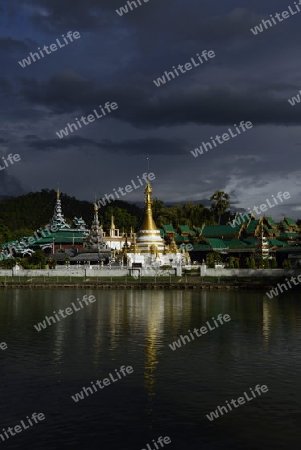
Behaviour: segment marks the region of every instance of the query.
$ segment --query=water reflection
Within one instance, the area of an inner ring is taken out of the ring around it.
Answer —
[[[271,324],[271,301],[265,298],[264,297],[262,304],[262,321],[263,319],[262,327],[262,331],[264,339],[264,343],[268,345],[270,332]]]
[[[300,351],[301,304],[295,292],[288,292],[270,301],[262,292],[204,291],[69,291],[1,290],[0,295],[0,342],[7,341],[8,349],[0,354],[2,375],[3,393],[0,410],[8,425],[16,423],[16,417],[25,417],[28,411],[48,408],[53,420],[47,429],[45,442],[32,445],[15,440],[17,448],[38,448],[52,449],[54,436],[62,447],[70,446],[76,428],[76,440],[72,448],[92,448],[86,437],[93,436],[107,448],[142,448],[143,444],[152,441],[144,435],[149,431],[152,438],[170,432],[176,449],[188,447],[192,450],[202,448],[224,448],[226,439],[232,450],[241,449],[247,434],[249,449],[285,448],[286,436],[282,429],[289,430],[290,448],[299,448],[298,413],[301,406],[299,384],[301,365]],[[236,398],[250,386],[254,386],[258,382],[268,385],[270,394],[226,416],[212,425],[204,415],[229,398]],[[134,374],[101,393],[90,397],[75,405],[69,397],[93,380],[103,378],[122,364],[134,366]],[[39,332],[33,326],[54,312],[67,307],[85,294],[96,296],[97,301]],[[172,352],[168,345],[190,330],[201,327],[220,314],[230,314],[232,320]],[[30,439],[31,433],[24,433],[17,439]],[[140,426],[129,431],[138,421]],[[58,414],[61,408],[64,415]]]
[[[145,352],[144,375],[144,385],[148,395],[148,403],[147,407],[150,423],[154,423],[154,398],[156,394],[155,388],[156,372],[156,367],[158,363],[158,353],[163,341],[162,337],[164,332],[164,316],[165,312],[164,305],[164,292],[161,291],[153,293],[151,301],[147,301],[146,296],[142,296],[142,300],[145,306],[144,313],[146,321],[145,334]]]

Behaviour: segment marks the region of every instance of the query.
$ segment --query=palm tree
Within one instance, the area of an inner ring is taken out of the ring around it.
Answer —
[[[226,211],[230,206],[230,195],[222,191],[215,191],[215,193],[211,196],[210,201],[214,202],[211,208],[214,213],[218,216],[218,225],[220,225],[221,217]]]

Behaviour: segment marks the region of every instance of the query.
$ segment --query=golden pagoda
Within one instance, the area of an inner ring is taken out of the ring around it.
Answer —
[[[111,225],[110,230],[114,230],[115,232],[115,228],[114,217],[112,214],[111,219]]]
[[[134,233],[133,236],[133,241],[130,246],[129,253],[131,253],[135,254],[139,253],[139,251],[136,239],[136,233]]]
[[[152,211],[152,188],[149,181],[145,187],[144,195],[145,193],[144,201],[146,205],[145,211],[145,215],[143,223],[141,228],[138,234],[137,243],[138,248],[140,253],[146,253],[151,254],[151,248],[153,249],[155,245],[157,249],[157,254],[160,253],[162,254],[164,250],[164,242],[156,225],[153,218]]]
[[[169,246],[169,248],[168,248],[170,253],[174,253],[175,254],[179,253],[179,251],[177,247],[176,243],[174,239],[174,237],[173,237]]]

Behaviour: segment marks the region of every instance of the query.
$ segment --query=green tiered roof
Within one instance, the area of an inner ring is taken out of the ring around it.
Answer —
[[[247,234],[254,233],[256,229],[259,224],[259,220],[252,220],[249,224],[246,230]]]
[[[263,229],[267,231],[269,234],[273,234],[274,232],[274,230],[270,228],[265,224],[263,225]]]
[[[183,236],[176,234],[174,237],[175,242],[178,243],[188,242],[190,241],[190,237],[188,236]]]
[[[248,247],[248,243],[247,245],[244,241],[237,239],[233,239],[231,240],[225,240],[225,245],[227,245],[229,249],[245,248]]]
[[[192,230],[188,227],[190,226],[184,225],[179,225],[178,229],[179,228],[181,232],[182,233],[186,233],[191,234],[192,232]]]
[[[176,233],[176,232],[172,225],[165,225],[163,224],[162,226],[164,231],[167,233]]]
[[[268,239],[268,241],[271,247],[272,246],[283,247],[288,246],[288,244],[282,241],[280,241],[276,239]]]
[[[273,228],[276,227],[277,229],[277,225],[271,217],[268,216],[264,218],[268,221],[269,225],[273,227]]]
[[[222,239],[212,238],[206,238],[206,242],[214,249],[227,249],[227,245],[225,243]]]
[[[241,242],[245,243],[246,246],[255,247],[258,243],[258,239],[255,237],[248,237],[250,238],[246,238]]]
[[[214,237],[219,236],[217,237],[233,236],[238,235],[241,228],[241,225],[240,225],[233,227],[230,225],[215,225],[213,226],[205,226],[203,230],[202,235],[204,237]]]
[[[298,226],[295,221],[295,220],[291,218],[286,217],[285,216],[284,221],[286,221],[289,226],[296,227],[298,228]]]
[[[212,251],[212,247],[210,245],[206,244],[197,244],[193,245],[193,250],[196,251],[203,251],[205,250]]]
[[[53,238],[55,244],[66,243],[66,244],[71,243],[69,244],[76,243],[81,244],[86,236],[86,233],[82,232],[77,231],[79,230],[71,231],[73,230],[69,230],[67,231],[59,231],[55,233],[51,233],[46,237],[36,241],[35,243],[30,246],[35,247],[33,248],[40,247],[41,245],[52,244],[53,242]]]
[[[299,233],[295,232],[281,232],[280,235],[280,237],[287,238],[297,238],[299,235]]]

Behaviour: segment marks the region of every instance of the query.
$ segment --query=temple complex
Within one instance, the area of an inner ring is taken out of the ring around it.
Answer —
[[[91,228],[87,228],[85,221],[80,217],[76,217],[68,223],[63,215],[59,189],[57,192],[53,215],[46,227],[38,229],[33,236],[25,236],[16,241],[4,243],[0,255],[1,259],[13,256],[30,256],[35,250],[40,249],[44,251],[48,259],[53,259],[59,264],[91,264],[123,264],[129,266],[154,267],[184,264],[196,261],[200,263],[205,259],[208,253],[215,252],[221,254],[224,260],[231,256],[240,259],[253,256],[257,260],[277,259],[279,265],[286,259],[301,260],[301,249],[300,228],[293,218],[286,217],[277,223],[270,216],[264,216],[257,219],[253,213],[249,214],[245,213],[242,221],[238,216],[230,223],[223,225],[212,225],[200,224],[196,226],[163,224],[159,230],[154,220],[152,209],[152,188],[149,181],[144,190],[145,213],[143,221],[137,234],[132,230],[125,232],[116,227],[114,215],[111,216],[111,222],[109,230],[104,231],[98,217],[98,207],[94,203],[94,212]]]

